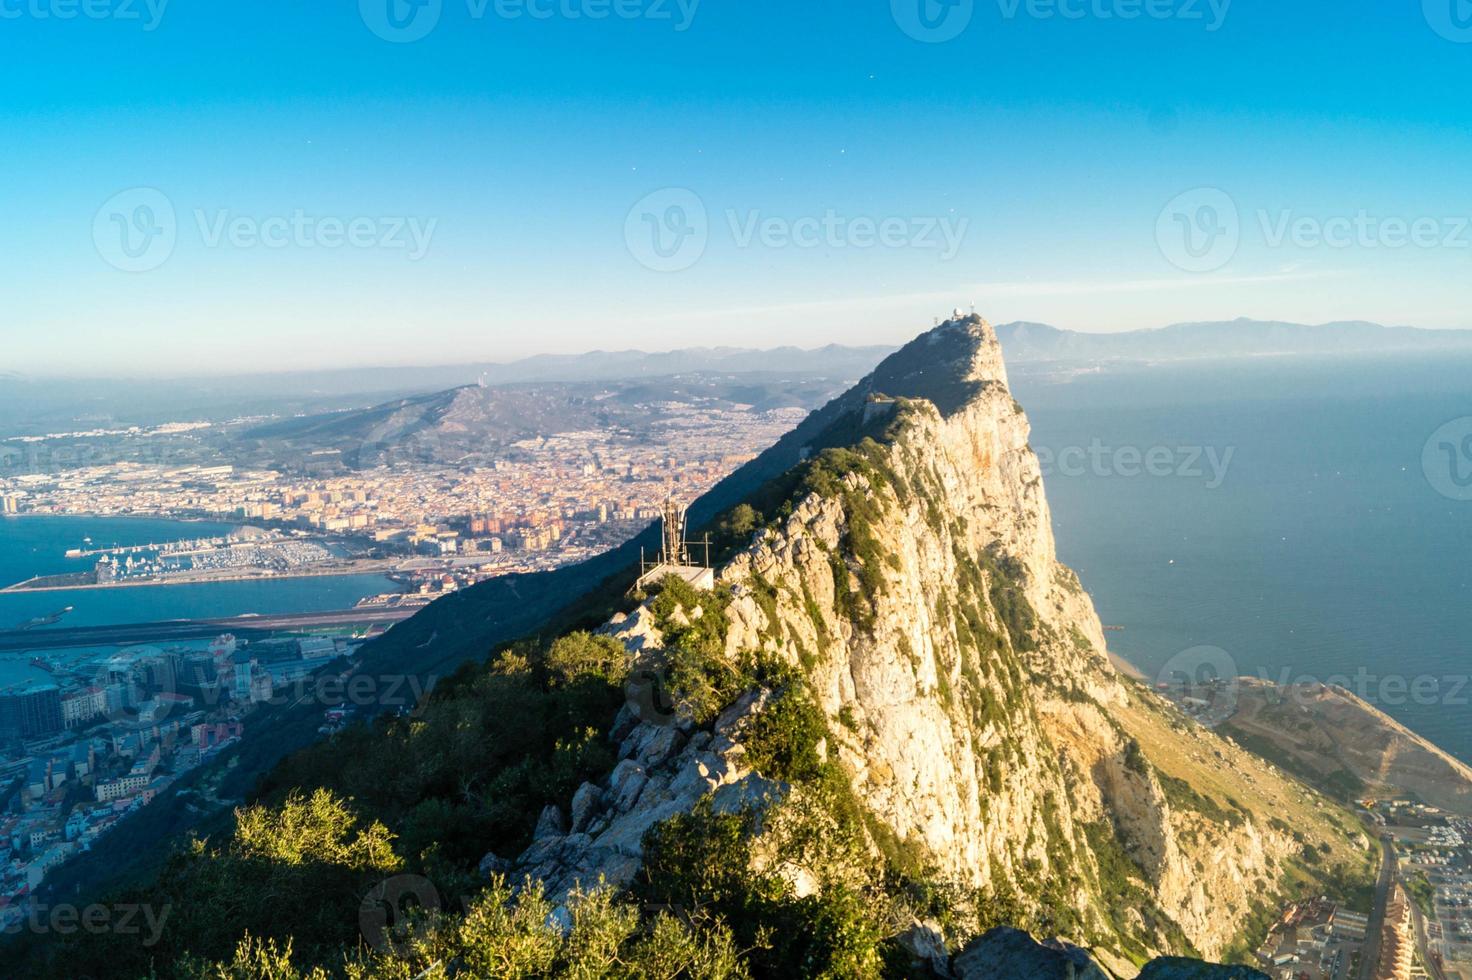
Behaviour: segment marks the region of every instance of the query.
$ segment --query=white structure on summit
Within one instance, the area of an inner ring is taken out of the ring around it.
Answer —
[[[663,506],[661,521],[661,549],[657,560],[651,563],[646,562],[641,548],[640,576],[636,583],[636,589],[673,575],[700,589],[713,589],[715,584],[713,571],[709,566],[709,534],[702,541],[705,563],[697,566],[690,559],[690,542],[686,541],[687,510],[671,496],[667,496]]]

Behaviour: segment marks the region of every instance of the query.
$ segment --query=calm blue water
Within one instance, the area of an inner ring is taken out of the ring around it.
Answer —
[[[262,582],[237,582],[0,594],[0,629],[10,629],[27,620],[73,606],[60,626],[85,626],[178,619],[227,617],[251,613],[265,614],[350,608],[362,597],[397,590],[394,583],[380,575],[304,578]],[[65,559],[66,550],[79,547],[87,536],[99,547],[218,536],[228,533],[233,525],[201,522],[177,522],[148,519],[27,516],[0,520],[0,581],[7,585],[38,575],[84,570],[90,566],[90,559]],[[24,657],[0,657],[0,686],[32,675]]]
[[[1472,507],[1438,493],[1423,471],[1422,453],[1429,436],[1450,419],[1472,415],[1472,358],[1384,358],[1341,361],[1269,360],[1245,364],[1158,368],[1084,377],[1064,385],[1015,376],[1013,387],[1034,424],[1033,447],[1056,454],[1071,446],[1171,450],[1173,476],[1121,475],[1135,460],[1103,452],[1100,467],[1074,457],[1045,476],[1061,558],[1078,571],[1105,621],[1127,629],[1109,634],[1111,647],[1152,676],[1180,652],[1204,643],[1227,650],[1243,674],[1339,681],[1466,761],[1472,757]],[[1210,488],[1211,468],[1203,459],[1200,476],[1177,474],[1188,459],[1176,447],[1211,447],[1220,459],[1234,450],[1220,487]]]

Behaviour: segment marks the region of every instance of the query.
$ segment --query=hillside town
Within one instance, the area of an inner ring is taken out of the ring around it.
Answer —
[[[248,529],[227,538],[185,543],[183,548],[76,549],[90,564],[63,580],[28,582],[28,587],[67,587],[316,574],[397,573],[408,592],[433,592],[510,572],[539,570],[585,559],[626,541],[658,516],[657,502],[668,492],[693,500],[797,424],[804,410],[787,408],[761,412],[705,412],[659,424],[654,439],[631,439],[611,431],[570,432],[517,442],[487,467],[403,463],[320,478],[224,465],[175,467],[130,461],[0,478],[0,510],[7,514],[137,516],[233,522]]]
[[[322,708],[322,733],[328,733],[350,722],[361,710],[411,709],[420,692],[405,684],[376,686],[369,698],[332,679],[346,675],[359,642],[339,636],[304,636],[245,641],[226,634],[208,642],[164,648],[143,646],[107,652],[50,669],[51,681],[33,682],[0,691],[0,930],[11,930],[32,914],[31,897],[52,870],[74,856],[89,849],[156,796],[239,740],[250,715],[264,705],[316,698]]]
[[[1392,901],[1388,925],[1397,921],[1405,944],[1414,948],[1413,965],[1437,980],[1469,980],[1472,976],[1472,819],[1412,800],[1398,799],[1366,802],[1388,845],[1393,847],[1397,861],[1396,891],[1401,909]]]
[[[670,492],[693,500],[800,421],[801,409],[760,412],[707,412],[661,424],[657,439],[633,439],[612,431],[570,432],[516,443],[485,467],[405,462],[317,476],[223,465],[114,462],[0,477],[0,514],[123,516],[211,521],[233,529],[127,547],[81,539],[66,551],[67,573],[39,575],[10,589],[68,590],[375,571],[394,580],[402,592],[363,599],[362,604],[421,605],[442,594],[508,572],[555,567],[616,547],[660,516],[659,504]],[[362,636],[315,635],[244,639],[222,634],[213,640],[76,650],[31,661],[46,678],[0,689],[0,930],[12,929],[35,912],[31,898],[51,873],[238,741],[251,714],[266,705],[320,696],[322,733],[337,731],[369,706],[342,695],[322,697],[320,688],[350,670]],[[419,691],[373,691],[371,711],[411,708]],[[61,613],[19,627],[50,625]]]
[[[1359,800],[1360,813],[1378,832],[1389,853],[1389,866],[1373,913],[1336,904],[1323,897],[1287,904],[1254,954],[1257,966],[1278,980],[1468,980],[1472,974],[1472,820],[1412,800]]]

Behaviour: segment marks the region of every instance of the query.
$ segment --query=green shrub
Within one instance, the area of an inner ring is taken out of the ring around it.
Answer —
[[[754,871],[750,843],[757,816],[752,811],[736,814],[714,813],[707,802],[652,829],[644,840],[645,864],[639,889],[646,900],[665,907],[709,909],[730,925],[737,943],[745,950],[755,976],[866,980],[881,977],[883,934],[873,901],[849,888],[838,885],[800,899],[793,896],[790,886],[774,873]]]
[[[560,638],[552,644],[546,656],[547,667],[553,687],[566,687],[578,681],[593,678],[614,686],[622,685],[627,677],[629,666],[629,653],[622,644],[610,637],[583,632],[574,632]]]
[[[515,896],[505,882],[499,880],[469,904],[462,916],[433,912],[394,936],[393,951],[357,953],[331,972],[355,980],[405,980],[467,976],[512,980],[516,978],[652,980],[743,980],[749,976],[727,928],[717,920],[701,915],[681,917],[661,913],[644,920],[636,906],[605,889],[572,893],[566,903],[566,932],[557,922],[552,904],[537,884]],[[177,965],[174,975],[192,980],[328,980],[328,971],[297,966],[290,941],[282,945],[245,937],[230,960],[209,965],[188,957]]]
[[[1139,742],[1135,738],[1130,738],[1126,741],[1123,759],[1124,765],[1127,770],[1137,775],[1148,776],[1150,769],[1150,765],[1144,754]]]
[[[748,762],[754,770],[766,777],[787,782],[809,781],[818,777],[822,763],[817,746],[826,737],[826,724],[821,711],[801,687],[792,686],[773,696],[762,710],[752,717],[741,735]]]

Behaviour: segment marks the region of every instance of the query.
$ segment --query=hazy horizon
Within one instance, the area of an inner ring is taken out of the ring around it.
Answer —
[[[331,361],[258,370],[233,370],[228,366],[193,366],[189,371],[177,370],[164,372],[29,370],[0,362],[0,380],[8,376],[23,380],[107,381],[112,380],[173,380],[193,377],[222,379],[358,372],[424,371],[466,369],[478,367],[506,367],[540,359],[634,356],[655,356],[684,353],[721,352],[762,353],[792,349],[811,354],[833,346],[850,350],[899,348],[931,324],[916,323],[911,330],[895,328],[895,340],[856,344],[837,339],[815,344],[781,343],[768,346],[729,344],[701,344],[666,348],[612,347],[565,350],[535,350],[520,356],[501,359],[469,357],[457,360],[415,360],[363,362]],[[1390,330],[1409,330],[1433,333],[1472,333],[1472,327],[1433,327],[1404,323],[1383,323],[1362,318],[1315,322],[1297,322],[1280,318],[1233,317],[1219,320],[1191,319],[1108,330],[1088,330],[1027,317],[1002,321],[987,317],[996,326],[1030,324],[1090,336],[1138,334],[1184,326],[1205,324],[1230,326],[1235,323],[1272,323],[1313,329],[1358,322]]]

